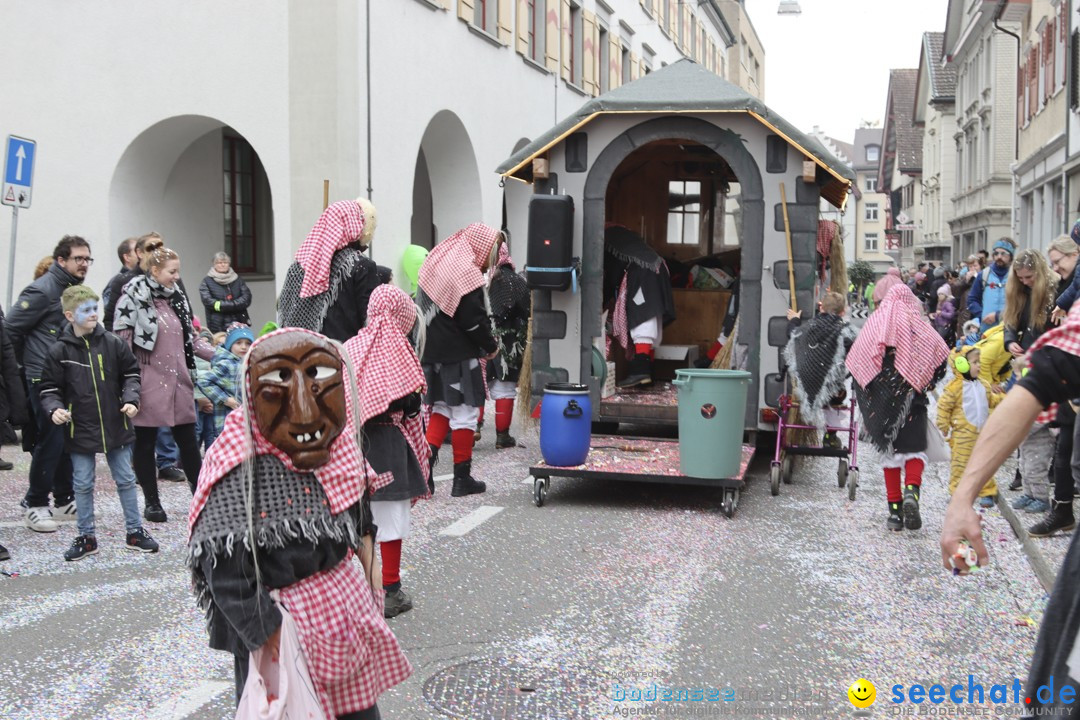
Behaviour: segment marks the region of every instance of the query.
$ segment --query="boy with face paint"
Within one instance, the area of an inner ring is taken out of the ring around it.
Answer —
[[[42,409],[54,424],[70,426],[64,433],[65,447],[72,459],[78,535],[64,555],[66,561],[79,560],[98,551],[94,522],[95,455],[105,453],[125,517],[127,549],[141,552],[156,553],[159,545],[142,529],[132,457],[135,434],[130,420],[138,413],[141,387],[140,370],[134,355],[125,343],[98,323],[98,295],[86,285],[73,285],[61,294],[61,303],[68,325],[48,352],[41,381]]]

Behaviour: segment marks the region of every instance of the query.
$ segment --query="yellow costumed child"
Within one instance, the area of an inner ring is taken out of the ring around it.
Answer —
[[[937,425],[951,446],[951,468],[949,488],[950,494],[955,490],[963,474],[979,433],[986,422],[990,411],[1000,403],[1005,395],[991,391],[990,382],[980,376],[981,352],[975,345],[962,348],[953,360],[955,376],[945,389],[938,403]],[[997,493],[996,483],[991,479],[980,493],[980,505],[987,506],[994,504],[992,499]]]

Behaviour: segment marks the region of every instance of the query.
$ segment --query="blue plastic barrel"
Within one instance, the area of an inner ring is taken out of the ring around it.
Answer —
[[[548,383],[545,387],[540,416],[540,449],[545,463],[551,466],[566,467],[583,465],[588,457],[591,439],[591,404],[588,385],[565,383]]]

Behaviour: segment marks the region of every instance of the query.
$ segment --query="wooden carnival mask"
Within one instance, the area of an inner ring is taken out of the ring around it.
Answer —
[[[331,341],[324,337],[300,331],[282,333],[265,339],[253,346],[249,360],[252,416],[265,439],[288,455],[298,470],[314,470],[330,460],[330,446],[346,425],[346,404],[343,365],[341,357]]]

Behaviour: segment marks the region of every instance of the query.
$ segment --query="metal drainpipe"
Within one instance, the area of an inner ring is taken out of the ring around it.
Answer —
[[[366,56],[366,84],[367,142],[367,197],[370,202],[373,194],[372,179],[372,124],[371,99],[371,0],[367,0],[365,8],[366,14],[366,38],[365,42]]]
[[[1017,188],[1016,165],[1018,160],[1019,144],[1019,134],[1020,118],[1016,118],[1014,129],[1014,162],[1010,168],[1011,182],[1011,209],[1010,226],[1013,237],[1017,236]],[[1019,72],[1022,41],[1019,35],[1000,26],[999,22],[1008,0],[1000,0],[995,10],[993,24],[996,29],[1015,38],[1017,42],[1016,59],[1016,67]]]

